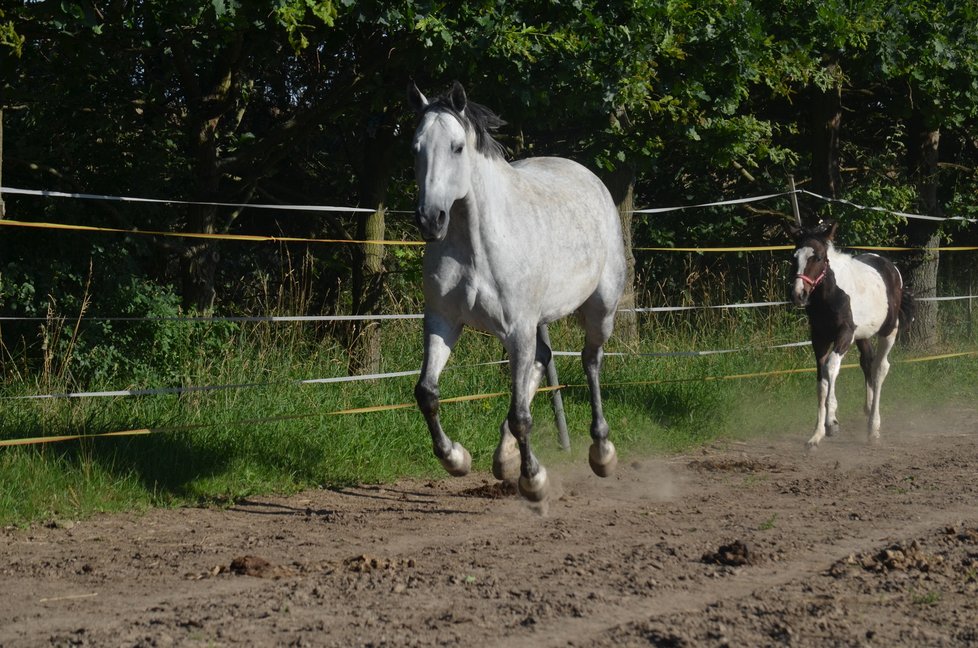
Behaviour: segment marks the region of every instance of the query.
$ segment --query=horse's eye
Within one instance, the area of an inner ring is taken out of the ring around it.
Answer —
[[[461,154],[464,148],[464,143],[456,144],[453,148],[453,152],[456,154]]]

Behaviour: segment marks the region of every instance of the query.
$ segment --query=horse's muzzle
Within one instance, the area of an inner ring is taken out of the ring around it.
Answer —
[[[791,288],[790,293],[790,297],[795,306],[804,307],[808,305],[811,292],[800,280],[796,280],[796,283]]]
[[[443,240],[447,234],[448,220],[448,215],[446,211],[442,210],[435,212],[428,212],[418,208],[415,212],[415,217],[422,239],[427,242],[437,242]]]

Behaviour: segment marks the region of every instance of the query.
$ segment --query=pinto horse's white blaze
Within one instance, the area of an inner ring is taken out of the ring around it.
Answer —
[[[888,355],[895,342],[900,325],[912,320],[913,302],[911,294],[904,289],[901,275],[892,263],[875,254],[865,254],[854,257],[837,251],[832,242],[836,227],[833,223],[811,229],[794,228],[790,231],[796,240],[797,271],[792,286],[792,299],[797,305],[805,307],[809,318],[813,348],[817,361],[818,411],[815,428],[808,442],[809,449],[816,447],[824,437],[838,432],[836,381],[844,356],[854,342],[859,349],[866,388],[865,410],[868,417],[868,438],[876,441],[880,435],[880,411],[881,389],[889,369]],[[876,348],[871,344],[874,337],[878,339]]]
[[[504,122],[486,108],[468,101],[463,88],[457,82],[448,95],[430,102],[412,83],[407,93],[420,119],[413,141],[419,197],[416,218],[426,245],[423,264],[424,304],[424,357],[415,395],[431,436],[436,456],[451,474],[464,474],[471,460],[462,447],[446,435],[439,420],[438,380],[464,325],[492,333],[501,340],[509,356],[512,391],[509,412],[500,427],[500,439],[493,461],[493,473],[502,480],[518,479],[519,490],[530,500],[542,500],[548,496],[547,473],[530,450],[530,403],[553,353],[540,332],[546,324],[577,311],[586,333],[582,359],[591,394],[591,466],[600,477],[609,474],[617,458],[602,410],[599,376],[603,345],[611,335],[615,313],[625,285],[626,270],[622,232],[616,208],[607,189],[595,175],[577,163],[562,158],[531,158],[508,164],[490,132]]]
[[[800,305],[806,305],[811,286],[814,280],[808,278],[805,274],[805,270],[815,253],[813,247],[803,247],[797,249],[794,254],[796,259],[797,269],[793,286],[792,295],[795,302]]]

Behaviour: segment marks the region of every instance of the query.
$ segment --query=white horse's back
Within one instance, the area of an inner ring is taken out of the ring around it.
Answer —
[[[569,159],[550,157],[522,159],[510,165],[513,172],[510,210],[514,220],[521,221],[526,225],[525,234],[516,245],[527,248],[520,256],[546,278],[547,305],[541,314],[544,321],[553,321],[574,311],[597,291],[613,294],[616,304],[623,290],[625,273],[623,238],[617,209],[604,183],[590,170]]]

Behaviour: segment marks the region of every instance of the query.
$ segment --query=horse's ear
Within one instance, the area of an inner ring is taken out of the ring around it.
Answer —
[[[833,241],[839,223],[832,221],[826,224],[829,226],[829,230],[826,236],[827,240]]]
[[[428,100],[418,88],[413,80],[408,82],[407,92],[409,104],[417,114],[423,113],[429,104]]]
[[[832,241],[838,224],[833,221],[830,220],[826,221],[822,221],[814,228],[813,233],[819,236],[824,236],[828,241]]]
[[[449,94],[450,101],[454,110],[460,114],[463,113],[467,103],[466,93],[462,85],[457,81],[455,81]]]

